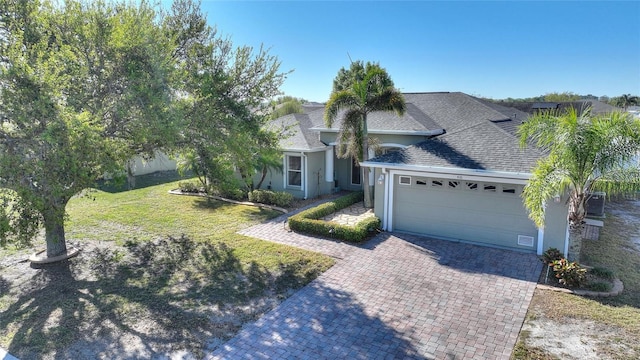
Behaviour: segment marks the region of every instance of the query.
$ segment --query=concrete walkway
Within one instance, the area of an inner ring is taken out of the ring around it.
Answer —
[[[361,246],[306,236],[287,231],[284,223],[286,215],[274,220],[243,230],[242,234],[324,253],[339,259],[332,268],[254,323],[248,325],[236,336],[209,355],[208,359],[508,359],[518,336],[542,266],[534,255],[401,234],[382,234]]]

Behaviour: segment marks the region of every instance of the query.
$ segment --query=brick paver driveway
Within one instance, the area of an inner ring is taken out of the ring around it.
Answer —
[[[380,235],[362,246],[358,246],[310,237],[285,231],[282,217],[248,229],[243,234],[321,252],[338,258],[336,265],[253,324],[248,325],[236,336],[207,357],[212,359],[508,359],[515,343],[534,290],[541,264],[534,255],[394,233]]]

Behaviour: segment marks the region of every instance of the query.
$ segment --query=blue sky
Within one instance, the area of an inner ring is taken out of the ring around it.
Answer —
[[[234,44],[258,47],[262,44],[282,61],[282,71],[293,70],[281,90],[286,94],[322,102],[328,100],[334,76],[341,67],[348,67],[350,59],[379,62],[390,74],[397,88],[404,92],[443,91],[461,91],[472,95],[496,98],[538,96],[546,93],[568,91],[581,94],[617,96],[626,93],[640,95],[640,2],[595,1],[547,2],[543,1],[527,2],[397,1],[393,2],[373,1],[338,2],[304,1],[220,1],[202,0],[202,11],[207,14],[210,25],[215,25],[220,33],[230,36]]]

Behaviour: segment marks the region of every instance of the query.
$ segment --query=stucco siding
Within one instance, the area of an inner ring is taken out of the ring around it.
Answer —
[[[545,216],[544,237],[544,241],[543,252],[549,248],[556,248],[563,252],[566,236],[568,207],[566,204],[566,196],[561,198],[559,202],[556,202],[552,200],[547,203]]]
[[[177,164],[176,160],[170,158],[164,153],[160,151],[156,151],[154,158],[150,159],[145,159],[139,156],[134,157],[130,162],[130,168],[134,176],[138,176],[152,173],[160,171],[169,171],[177,169]]]

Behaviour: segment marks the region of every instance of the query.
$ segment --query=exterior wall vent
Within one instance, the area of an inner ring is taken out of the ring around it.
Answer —
[[[530,236],[520,235],[518,235],[518,245],[525,246],[533,247],[534,245],[534,237]]]

